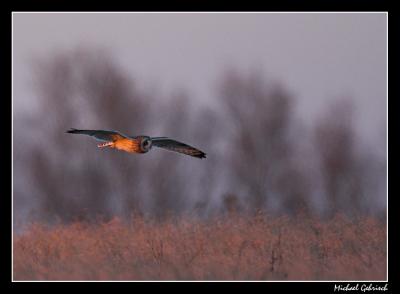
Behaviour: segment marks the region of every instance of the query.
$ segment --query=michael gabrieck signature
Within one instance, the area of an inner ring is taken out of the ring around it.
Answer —
[[[367,283],[360,284],[360,283],[355,284],[351,284],[349,283],[345,285],[343,284],[335,284],[334,287],[334,291],[360,291],[364,292],[375,291],[387,291],[388,289],[388,283],[387,283],[383,285],[379,284]]]

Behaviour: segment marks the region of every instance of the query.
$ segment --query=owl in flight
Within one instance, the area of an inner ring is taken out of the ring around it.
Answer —
[[[125,151],[131,153],[146,153],[154,146],[181,153],[199,158],[205,158],[207,154],[193,147],[183,143],[164,137],[135,136],[135,137],[126,136],[116,131],[94,130],[80,130],[71,128],[67,133],[89,135],[100,141],[105,142],[98,145],[99,148],[110,147]]]

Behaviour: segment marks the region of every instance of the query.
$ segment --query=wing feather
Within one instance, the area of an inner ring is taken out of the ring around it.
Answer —
[[[121,139],[126,138],[125,136],[119,133],[114,131],[96,130],[80,130],[71,128],[71,129],[67,131],[67,133],[78,134],[82,134],[91,136],[100,141],[112,142]]]
[[[198,149],[191,146],[175,140],[167,138],[168,137],[153,137],[155,138],[151,138],[153,146],[154,146],[166,149],[172,151],[181,153],[195,157],[200,158],[205,158],[206,154]]]

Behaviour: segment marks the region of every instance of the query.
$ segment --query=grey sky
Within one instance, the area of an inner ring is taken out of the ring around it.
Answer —
[[[13,17],[14,110],[35,106],[35,100],[30,91],[31,60],[34,56],[43,58],[57,51],[72,50],[80,46],[103,46],[113,53],[121,66],[140,81],[143,87],[160,86],[156,91],[167,97],[176,88],[186,88],[194,98],[205,103],[213,103],[218,78],[227,65],[248,72],[253,69],[262,70],[266,76],[283,83],[297,97],[300,114],[305,118],[314,118],[333,99],[346,95],[355,98],[357,105],[358,125],[363,134],[370,139],[383,139],[386,119],[387,63],[387,15],[383,13],[201,13],[67,13],[16,13]]]

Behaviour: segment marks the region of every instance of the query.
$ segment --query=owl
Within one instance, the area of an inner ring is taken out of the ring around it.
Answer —
[[[96,130],[80,130],[72,128],[65,133],[88,135],[94,137],[96,140],[104,142],[97,145],[100,148],[115,148],[126,152],[133,153],[144,154],[151,150],[153,146],[163,148],[167,150],[181,153],[202,159],[202,158],[206,158],[206,154],[198,149],[178,141],[165,137],[134,136],[126,136],[116,131]]]

